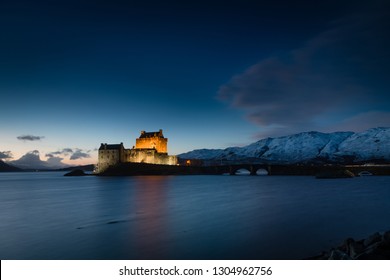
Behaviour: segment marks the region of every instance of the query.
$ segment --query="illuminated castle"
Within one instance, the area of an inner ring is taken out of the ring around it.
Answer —
[[[137,163],[159,164],[170,165],[177,165],[177,157],[168,155],[167,146],[168,139],[163,137],[163,132],[161,129],[157,132],[149,132],[141,131],[140,137],[136,139],[136,145],[131,149],[124,149],[123,143],[117,144],[112,144],[102,143],[98,152],[98,164],[96,170],[97,173],[102,172],[111,166],[114,166],[120,163],[132,162]]]

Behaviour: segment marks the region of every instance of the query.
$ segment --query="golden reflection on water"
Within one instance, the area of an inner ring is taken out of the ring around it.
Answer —
[[[135,208],[139,217],[138,221],[135,225],[135,236],[139,237],[135,241],[136,255],[140,258],[148,258],[148,256],[163,256],[166,249],[167,248],[161,240],[166,240],[168,236],[168,231],[167,227],[169,223],[166,219],[170,216],[167,213],[167,195],[169,184],[169,177],[163,176],[142,176],[134,178],[134,184],[135,188],[134,199],[136,206]]]

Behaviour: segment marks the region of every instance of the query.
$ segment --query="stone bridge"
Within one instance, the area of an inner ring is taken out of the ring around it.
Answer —
[[[220,174],[227,173],[231,175],[235,175],[239,169],[243,169],[248,170],[251,175],[257,175],[257,171],[262,169],[267,171],[269,175],[298,175],[313,176],[321,172],[336,172],[346,170],[350,171],[356,175],[362,171],[368,171],[374,175],[390,175],[390,165],[388,164],[370,166],[360,165],[301,165],[299,164],[293,165],[259,164],[245,163],[232,163],[218,166],[214,166],[216,172]]]
[[[227,173],[231,175],[236,175],[237,171],[243,169],[249,171],[250,175],[257,175],[257,171],[260,170],[264,170],[268,172],[268,175],[271,175],[271,165],[263,164],[248,164],[243,163],[239,164],[235,164],[216,166],[216,167],[220,173]]]

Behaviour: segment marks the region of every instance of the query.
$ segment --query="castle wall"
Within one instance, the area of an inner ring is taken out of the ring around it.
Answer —
[[[168,139],[166,138],[160,138],[162,137],[154,136],[156,137],[142,138],[137,138],[135,148],[138,149],[156,149],[158,153],[167,153],[167,145]]]
[[[154,149],[128,149],[130,150],[125,150],[125,161],[128,162],[146,163],[153,164],[177,165],[177,157],[159,153]]]

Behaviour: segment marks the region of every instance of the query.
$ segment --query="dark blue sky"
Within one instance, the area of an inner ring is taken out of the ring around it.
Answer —
[[[329,131],[342,130],[360,131],[370,127],[390,125],[389,77],[389,4],[384,1],[229,1],[114,1],[16,1],[0,2],[0,89],[2,104],[0,114],[1,137],[0,152],[13,154],[13,160],[30,151],[38,150],[42,156],[55,152],[67,162],[72,164],[71,153],[57,153],[67,148],[92,157],[83,160],[95,162],[97,148],[101,142],[117,143],[122,142],[128,147],[133,146],[140,130],[154,131],[162,128],[169,139],[170,153],[174,154],[198,148],[217,148],[247,144],[263,137],[284,135],[309,130]],[[39,136],[22,140],[17,136]]]

